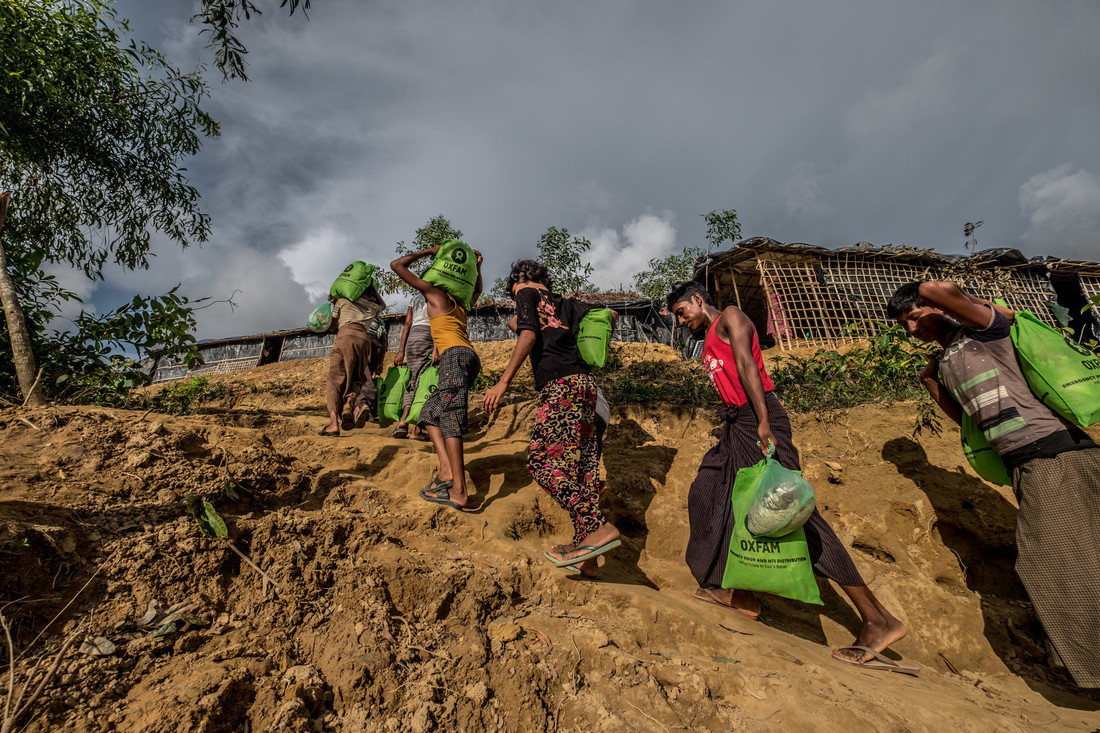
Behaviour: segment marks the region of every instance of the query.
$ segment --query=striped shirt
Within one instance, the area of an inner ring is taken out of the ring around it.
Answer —
[[[983,432],[991,447],[1002,456],[1059,432],[1068,430],[1071,425],[1039,401],[1031,391],[1019,367],[1010,334],[1010,324],[1004,316],[994,310],[989,326],[980,331],[963,326],[948,344],[940,361],[940,380],[963,410]]]

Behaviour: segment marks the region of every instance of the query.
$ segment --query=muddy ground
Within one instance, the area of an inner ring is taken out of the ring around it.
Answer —
[[[1063,672],[1050,668],[1035,615],[1013,572],[1015,504],[1010,490],[990,486],[965,469],[956,431],[913,437],[914,405],[865,406],[824,417],[792,415],[804,468],[822,508],[875,593],[911,630],[892,656],[923,668],[919,678],[853,668],[831,660],[830,649],[851,641],[858,616],[833,586],[822,584],[823,608],[767,596],[760,624],[691,599],[694,583],[682,559],[687,536],[686,496],[700,459],[718,434],[712,410],[615,406],[605,450],[605,511],[624,533],[624,546],[604,558],[602,581],[587,581],[553,568],[542,551],[571,537],[568,518],[528,477],[525,461],[533,404],[517,397],[491,419],[475,408],[465,456],[474,494],[470,512],[427,505],[415,493],[433,476],[434,456],[428,444],[395,439],[374,424],[337,439],[321,438],[324,360],[277,364],[215,378],[229,393],[190,416],[84,407],[0,410],[0,560],[5,608],[23,676],[35,659],[75,639],[60,661],[58,677],[22,719],[30,731],[309,731],[550,730],[1085,731],[1100,730],[1100,698],[1074,689]],[[184,505],[188,495],[209,499],[228,526],[228,540],[203,535]],[[502,369],[512,344],[479,345],[485,369]],[[619,346],[625,359],[674,359],[669,349]],[[101,657],[81,641],[100,636],[115,648]],[[167,630],[165,614],[179,603],[188,613]]]

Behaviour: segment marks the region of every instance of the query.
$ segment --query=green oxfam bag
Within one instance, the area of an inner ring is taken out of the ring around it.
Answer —
[[[430,366],[421,373],[418,382],[417,387],[407,420],[410,423],[417,423],[421,410],[427,400],[437,389],[439,378],[438,370],[435,366]]]
[[[307,320],[307,325],[310,330],[314,332],[321,333],[326,331],[330,328],[332,321],[333,305],[330,301],[326,303],[314,310],[309,316]]]
[[[758,464],[738,470],[732,489],[731,498],[734,523],[721,587],[764,592],[821,605],[819,590],[813,572],[804,530],[801,526],[781,538],[758,538],[748,531],[745,520],[758,485],[767,467],[767,460],[761,460]]]
[[[961,428],[961,439],[964,454],[975,472],[986,481],[998,485],[1011,486],[1011,478],[1007,468],[1000,456],[990,446],[984,434],[970,418],[963,412]]]
[[[339,298],[344,298],[350,301],[356,301],[373,282],[373,274],[376,269],[374,265],[369,265],[362,261],[355,261],[346,267],[339,277],[335,280],[330,288],[330,295]]]
[[[803,526],[816,507],[816,496],[811,486],[803,477],[800,472],[787,469],[772,457],[776,448],[773,444],[766,460],[766,466],[759,479],[746,515],[745,524],[750,533],[759,537],[780,538]]]
[[[402,365],[389,368],[378,390],[378,408],[379,424],[384,427],[393,422],[400,420],[403,409],[403,396],[411,376],[410,370]]]
[[[1100,358],[1089,349],[1076,343],[1043,323],[1028,311],[1017,311],[1011,330],[1011,336],[1022,371],[1031,389],[1042,402],[1063,417],[1079,426],[1086,427],[1100,421]]]
[[[465,310],[470,310],[471,300],[478,276],[476,256],[468,245],[455,239],[444,239],[434,257],[432,264],[421,278],[446,292]]]
[[[576,338],[578,349],[582,357],[587,364],[594,367],[603,367],[606,363],[613,325],[612,311],[605,308],[594,308],[587,311],[578,324]]]

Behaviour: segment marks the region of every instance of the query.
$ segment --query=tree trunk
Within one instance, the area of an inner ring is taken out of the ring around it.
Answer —
[[[36,377],[37,370],[29,336],[15,286],[7,267],[6,256],[0,238],[0,302],[4,310],[19,385],[27,404],[31,406],[42,406],[46,404],[45,394]],[[11,191],[2,191],[0,195],[0,231],[2,231],[11,197]]]

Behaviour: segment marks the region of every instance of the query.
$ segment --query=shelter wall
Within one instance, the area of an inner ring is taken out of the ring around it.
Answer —
[[[278,342],[278,347],[266,362],[327,357],[335,340],[335,333],[314,333],[307,330],[296,330],[228,340],[197,345],[206,364],[192,371],[177,360],[159,359],[153,369],[154,383],[253,368],[261,364],[265,344]],[[662,315],[652,303],[644,300],[642,305],[614,303],[608,305],[621,313],[611,339],[623,342],[651,342],[672,343],[674,335],[671,316]],[[507,328],[507,322],[514,313],[514,308],[507,306],[485,306],[483,310],[471,312],[467,318],[468,332],[472,342],[482,342],[513,339],[515,335]],[[383,316],[388,328],[387,347],[391,352],[399,348],[406,315],[399,313]]]
[[[823,256],[817,253],[764,250],[724,268],[720,262],[714,266],[709,285],[719,308],[735,303],[748,314],[765,340],[772,339],[785,349],[815,345],[829,347],[866,338],[881,331],[890,321],[886,314],[886,303],[899,286],[917,280],[942,277],[940,265],[852,253]],[[1029,310],[1049,325],[1056,326],[1057,322],[1048,304],[1056,297],[1043,271],[1035,266],[1008,269],[1005,288],[991,289],[978,279],[959,284],[979,297],[1004,299],[1011,308]]]

